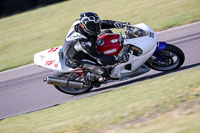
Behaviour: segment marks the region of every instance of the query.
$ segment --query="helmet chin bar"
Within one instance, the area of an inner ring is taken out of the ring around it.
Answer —
[[[84,32],[85,32],[89,35],[97,35],[101,33],[99,32],[93,32],[89,30],[85,27],[84,26],[84,30],[83,28]]]
[[[85,29],[84,31],[89,35],[97,35],[101,33],[95,33]]]
[[[99,31],[93,32],[92,30],[88,29],[85,23],[81,22],[80,24],[82,29],[89,35],[96,35],[100,34],[101,30],[101,26],[99,24]],[[95,26],[95,28],[96,28],[96,27]]]

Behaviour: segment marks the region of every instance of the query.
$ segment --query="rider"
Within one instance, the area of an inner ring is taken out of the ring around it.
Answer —
[[[113,65],[120,62],[127,62],[128,60],[128,54],[124,54],[120,57],[118,57],[102,54],[98,51],[97,51],[95,43],[96,43],[98,35],[101,33],[101,29],[118,28],[123,28],[128,24],[130,23],[126,22],[120,22],[109,20],[101,20],[97,14],[92,12],[86,12],[81,14],[80,15],[80,19],[77,19],[73,24],[71,28],[66,37],[65,43],[64,46],[64,55],[66,58],[66,65],[73,68],[80,67],[86,69],[91,72],[87,74],[88,79],[92,80],[93,81],[98,80],[99,82],[103,82],[104,77],[108,76],[109,72],[105,68],[106,65]],[[110,30],[105,30],[104,33],[111,32],[113,32]],[[95,63],[100,65],[94,65],[96,64],[91,62],[97,62]]]

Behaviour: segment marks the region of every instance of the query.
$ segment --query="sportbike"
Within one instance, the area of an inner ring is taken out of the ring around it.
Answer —
[[[152,69],[160,71],[169,71],[177,69],[184,63],[185,58],[184,54],[181,49],[176,46],[169,44],[165,42],[158,42],[156,31],[155,33],[148,25],[142,23],[135,25],[127,25],[125,28],[125,32],[122,36],[122,32],[119,34],[111,33],[107,33],[98,37],[96,44],[98,50],[103,54],[115,56],[120,56],[125,53],[129,55],[129,60],[124,63],[119,63],[112,66],[102,66],[108,70],[109,74],[104,80],[101,84],[106,84],[112,82],[119,81],[127,79],[146,73]],[[64,46],[59,46],[35,54],[34,59],[35,64],[45,68],[53,70],[53,72],[51,76],[44,78],[44,82],[54,85],[56,89],[64,93],[70,94],[74,95],[84,93],[90,91],[94,87],[96,87],[96,83],[100,81],[86,81],[86,76],[89,71],[83,68],[71,68],[66,65],[66,59],[63,52],[64,50]],[[89,61],[89,63],[99,66],[98,62]]]

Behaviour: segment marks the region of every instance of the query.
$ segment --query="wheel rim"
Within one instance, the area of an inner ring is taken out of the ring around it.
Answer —
[[[172,70],[178,67],[180,63],[180,59],[178,55],[175,53],[171,51],[163,50],[161,51],[160,51],[153,56],[152,57],[148,62],[150,66],[157,70],[166,71]]]
[[[84,92],[88,90],[88,88],[79,88],[81,89],[77,88],[72,88],[61,86],[56,86],[60,91],[72,94],[79,94]]]

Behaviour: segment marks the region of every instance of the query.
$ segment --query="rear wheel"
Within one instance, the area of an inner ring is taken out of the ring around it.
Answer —
[[[169,44],[167,44],[166,48],[162,50],[155,52],[152,56],[146,63],[150,68],[155,70],[162,71],[169,71],[177,69],[184,63],[185,58],[184,54],[181,49],[176,46]]]
[[[64,86],[62,86],[54,85],[56,89],[62,92],[67,94],[76,95],[88,92],[92,89],[92,87],[86,88],[72,88]],[[52,74],[53,77],[56,77],[68,80],[69,79],[71,80],[84,81],[84,76],[80,77],[75,75],[73,75],[69,73],[62,73],[54,71]]]

